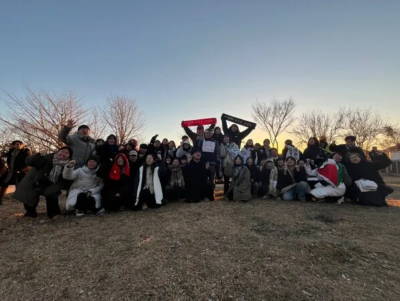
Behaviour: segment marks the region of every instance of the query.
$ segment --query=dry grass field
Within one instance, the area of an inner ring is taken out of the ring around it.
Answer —
[[[258,200],[247,203],[231,203],[220,201],[195,204],[173,203],[157,210],[146,210],[142,212],[127,212],[79,218],[69,216],[57,222],[48,221],[45,216],[44,205],[40,205],[41,216],[34,220],[21,218],[22,207],[20,203],[6,199],[0,209],[0,300],[261,300],[400,300],[400,207],[372,208],[346,204],[340,205]],[[394,198],[400,199],[400,178],[387,178],[386,181],[396,189]],[[397,205],[397,201],[392,200],[391,205]]]

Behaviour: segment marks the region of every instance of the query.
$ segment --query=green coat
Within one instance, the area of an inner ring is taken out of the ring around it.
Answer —
[[[252,199],[251,188],[252,184],[251,183],[251,177],[249,169],[245,166],[243,166],[240,171],[238,176],[235,176],[228,191],[228,194],[233,188],[233,200],[236,201],[248,201]]]
[[[47,176],[50,172],[53,166],[54,153],[43,156],[40,153],[27,157],[26,162],[27,166],[31,166],[32,168],[23,179],[14,193],[13,198],[29,206],[34,205],[39,199],[41,192],[39,191],[35,191],[36,186],[35,183],[43,181]]]

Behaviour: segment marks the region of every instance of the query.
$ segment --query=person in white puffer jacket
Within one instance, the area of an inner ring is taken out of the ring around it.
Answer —
[[[68,163],[63,170],[63,178],[67,180],[72,180],[74,181],[69,191],[66,203],[66,210],[76,210],[76,215],[81,216],[89,211],[100,212],[102,207],[101,200],[101,195],[100,193],[104,185],[103,180],[96,175],[99,168],[100,158],[92,155],[88,159],[84,167],[73,170],[77,162],[73,160]]]

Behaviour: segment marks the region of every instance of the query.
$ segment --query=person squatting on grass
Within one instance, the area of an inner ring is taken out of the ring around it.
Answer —
[[[17,187],[13,197],[23,203],[26,217],[37,217],[37,207],[41,195],[45,198],[48,218],[57,220],[61,215],[58,199],[63,190],[67,193],[66,209],[80,216],[90,212],[97,213],[117,211],[125,209],[138,210],[161,207],[168,200],[184,200],[188,203],[214,200],[215,178],[222,178],[224,183],[224,194],[227,199],[237,201],[248,201],[256,197],[282,199],[286,201],[320,201],[332,199],[340,204],[345,199],[360,205],[387,206],[386,197],[394,190],[384,183],[378,171],[392,164],[387,155],[374,148],[370,154],[372,161],[367,161],[364,150],[356,145],[356,136],[345,137],[345,144],[337,145],[323,137],[310,137],[303,153],[288,138],[281,156],[276,148],[271,147],[269,139],[265,139],[261,145],[249,138],[241,151],[240,144],[257,126],[253,123],[224,114],[222,118],[222,129],[212,124],[204,131],[204,124],[188,123],[197,126],[196,132],[185,126],[186,135],[182,137],[179,147],[165,137],[161,142],[156,134],[148,144],[139,144],[135,138],[119,144],[117,135],[111,134],[105,139],[92,140],[89,126],[80,125],[75,133],[70,134],[75,125],[74,120],[69,120],[59,133],[59,138],[67,145],[48,155],[44,150],[34,154],[19,140],[13,141],[8,152],[3,155],[6,159],[0,162],[0,204],[8,186],[14,183]],[[241,132],[237,123],[248,128]],[[227,120],[234,123],[228,129]]]

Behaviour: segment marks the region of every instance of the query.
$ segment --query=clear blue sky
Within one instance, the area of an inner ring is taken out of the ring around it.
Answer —
[[[176,139],[182,120],[219,116],[224,113],[251,120],[251,105],[255,100],[269,102],[273,97],[282,98],[292,96],[298,105],[297,113],[311,108],[332,109],[341,105],[375,106],[379,110],[397,119],[400,112],[400,0],[324,0],[281,1],[257,0],[113,0],[70,0],[66,1],[44,0],[3,0],[0,5],[0,88],[22,94],[22,81],[26,82],[34,89],[42,89],[57,92],[72,90],[78,93],[89,106],[99,105],[109,94],[123,94],[135,98],[147,116],[148,124],[145,137],[150,138],[153,134]],[[252,135],[257,140],[264,138],[259,130]]]

